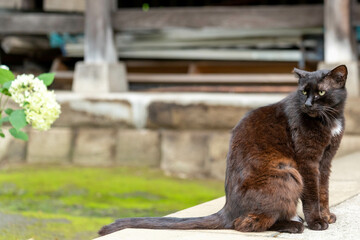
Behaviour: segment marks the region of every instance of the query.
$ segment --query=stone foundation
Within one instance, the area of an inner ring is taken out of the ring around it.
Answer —
[[[167,173],[181,177],[208,177],[220,179],[224,179],[226,160],[228,149],[231,129],[248,110],[278,101],[284,96],[278,95],[210,94],[113,94],[97,97],[68,93],[57,93],[59,101],[62,105],[62,113],[60,118],[48,132],[41,132],[29,129],[29,143],[13,139],[8,133],[6,139],[0,139],[0,161],[14,163],[45,164],[73,164],[85,166],[113,166],[117,165],[161,167]],[[360,108],[358,103],[360,99],[349,99],[346,110],[346,133],[337,156],[343,156],[360,150]]]

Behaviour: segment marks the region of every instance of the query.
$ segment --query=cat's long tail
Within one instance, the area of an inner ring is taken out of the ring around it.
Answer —
[[[220,212],[204,217],[188,218],[157,217],[143,218],[130,218],[118,219],[113,223],[102,227],[98,233],[102,236],[109,234],[113,232],[127,228],[134,228],[157,229],[222,229],[229,228],[225,222],[225,219]]]

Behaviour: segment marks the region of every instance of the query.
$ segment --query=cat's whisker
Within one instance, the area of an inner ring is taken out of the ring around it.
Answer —
[[[320,116],[322,116],[324,120],[324,123],[328,125],[331,123],[331,119],[329,115],[328,115],[323,112],[319,112],[320,114]]]
[[[336,114],[339,114],[339,112],[335,109],[331,107],[327,106],[323,106],[324,111],[329,112]]]

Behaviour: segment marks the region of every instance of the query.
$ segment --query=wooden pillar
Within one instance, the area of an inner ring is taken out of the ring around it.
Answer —
[[[117,62],[117,56],[116,49],[114,44],[114,40],[113,31],[111,20],[114,4],[114,0],[86,0],[85,25],[85,37],[84,41],[85,47],[84,57],[85,59],[85,63],[100,63],[104,62],[113,63]]]
[[[84,51],[84,62],[80,62],[76,63],[73,85],[73,92],[94,93],[120,92],[127,91],[128,87],[126,76],[126,72],[125,65],[118,61],[116,48],[114,42],[112,23],[112,12],[116,7],[115,0],[86,0],[85,25],[85,37],[84,42],[85,46]]]
[[[359,96],[360,94],[359,72],[358,61],[357,62],[358,56],[355,35],[355,29],[352,23],[352,10],[356,1],[350,0],[324,0],[324,22],[325,32],[324,36],[325,44],[325,58],[323,63],[320,63],[318,68],[323,69],[331,69],[341,64],[345,64],[348,69],[348,76],[346,85],[349,96]]]
[[[354,29],[352,25],[351,17],[351,12],[353,1],[351,0],[325,0],[324,12],[325,40],[325,63],[337,63],[343,61],[352,61],[357,60],[357,49],[355,43],[354,33]]]

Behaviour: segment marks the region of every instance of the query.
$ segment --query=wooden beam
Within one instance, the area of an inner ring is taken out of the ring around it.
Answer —
[[[85,50],[84,53],[85,63],[113,63],[117,62],[117,56],[116,49],[114,44],[113,31],[111,23],[111,14],[114,7],[114,0],[106,0],[102,1],[96,0],[87,0],[86,3],[85,26],[85,35],[84,46]]]
[[[132,83],[164,83],[171,84],[178,83],[195,84],[199,83],[206,84],[274,84],[297,85],[297,80],[293,74],[141,74],[130,73],[128,76],[128,81]]]
[[[298,5],[296,6],[273,6],[241,7],[202,7],[180,8],[152,8],[147,12],[134,9],[123,9],[113,13],[112,20],[113,26],[116,31],[139,29],[157,29],[169,27],[180,27],[199,28],[208,27],[249,29],[254,28],[262,29],[273,28],[300,28],[323,27],[323,5]],[[66,13],[30,13],[8,12],[1,12],[0,17],[1,26],[0,30],[0,34],[47,34],[52,31],[71,33],[84,33],[84,17],[82,14]],[[360,7],[358,3],[353,9],[353,25],[360,25]]]
[[[357,60],[357,46],[355,43],[354,33],[354,29],[351,20],[351,13],[353,6],[353,0],[325,0],[325,13],[324,17],[325,31],[325,63],[334,63],[347,62]]]
[[[177,83],[186,84],[272,84],[276,85],[280,84],[287,85],[297,85],[297,80],[293,74],[145,74],[129,73],[127,76],[129,83],[143,83],[152,84],[156,83],[163,84],[179,84]],[[54,72],[56,77],[70,79],[74,77],[74,71],[58,71],[54,70],[51,72]]]
[[[135,91],[154,92],[220,92],[243,93],[288,93],[293,91],[297,88],[294,86],[173,86],[171,87],[162,87],[150,88],[138,89],[134,89]]]
[[[1,25],[0,30],[0,34],[48,34],[53,31],[67,33],[80,33],[84,32],[84,17],[80,14],[49,13],[36,13],[2,12],[0,15],[0,21]]]
[[[198,7],[176,8],[152,8],[147,12],[137,9],[126,9],[117,11],[113,17],[113,25],[115,30],[134,29],[157,29],[167,27],[196,28],[208,27],[229,28],[240,28],[244,29],[259,28],[290,28],[321,27],[323,24],[323,5],[303,5],[289,6],[267,6],[245,7]]]

